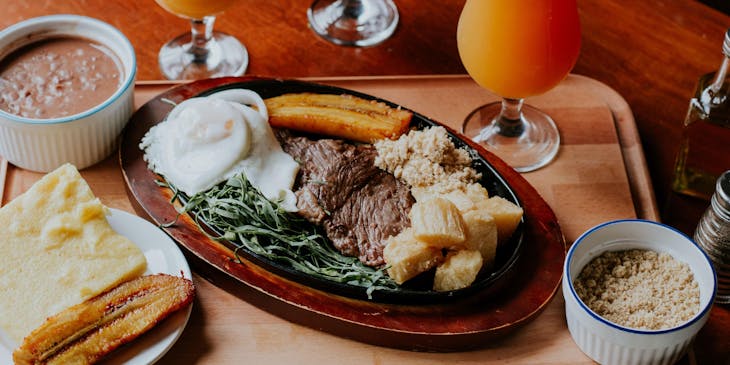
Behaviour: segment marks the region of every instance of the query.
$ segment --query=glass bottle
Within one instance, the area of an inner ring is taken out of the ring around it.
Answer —
[[[718,284],[717,293],[715,300],[718,303],[730,303],[730,169],[720,176],[716,183],[716,189],[711,199],[711,203],[701,218],[694,235],[694,239],[699,246],[703,248],[710,258],[714,266],[717,273]]]
[[[680,148],[675,165],[672,187],[674,191],[684,194],[709,199],[713,193],[717,179],[723,171],[730,169],[730,28],[725,35],[723,47],[724,56],[720,69],[716,72],[706,74],[700,78],[694,96],[690,101],[689,109],[685,118]]]

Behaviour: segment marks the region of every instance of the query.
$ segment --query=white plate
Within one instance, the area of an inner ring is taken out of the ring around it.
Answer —
[[[110,209],[111,213],[107,218],[112,228],[132,241],[143,251],[147,261],[147,269],[145,274],[151,274],[164,273],[192,279],[190,268],[182,253],[175,243],[159,228],[147,221],[135,215],[116,209]],[[192,309],[192,304],[184,310],[176,312],[151,330],[104,359],[104,364],[118,364],[141,365],[152,364],[163,356],[177,340],[182,333],[187,323]],[[9,348],[0,340],[0,364],[11,364],[13,348]]]

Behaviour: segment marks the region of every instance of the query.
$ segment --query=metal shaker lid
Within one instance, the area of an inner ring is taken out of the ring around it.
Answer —
[[[712,204],[716,207],[715,211],[719,214],[726,220],[730,221],[730,169],[721,175],[718,179],[716,185],[716,191],[712,199]],[[728,43],[728,41],[726,37],[726,47]],[[730,29],[728,34],[730,36]]]

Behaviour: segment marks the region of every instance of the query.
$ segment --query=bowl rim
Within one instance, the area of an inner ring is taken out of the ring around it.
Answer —
[[[0,39],[7,37],[12,33],[27,27],[48,22],[64,22],[75,21],[102,28],[110,32],[119,38],[122,42],[121,46],[129,51],[131,60],[130,71],[121,84],[114,93],[101,103],[87,110],[68,116],[56,118],[41,119],[22,117],[5,111],[0,108],[0,117],[4,118],[10,121],[33,125],[46,125],[61,124],[76,121],[97,113],[103,110],[116,101],[133,85],[137,71],[137,65],[136,54],[133,46],[129,40],[120,30],[108,23],[98,19],[86,16],[73,14],[55,14],[31,18],[11,25],[4,29],[0,30]]]
[[[564,264],[564,275],[563,279],[568,288],[572,298],[577,302],[579,307],[592,318],[610,327],[621,331],[635,334],[652,335],[657,335],[670,333],[679,331],[691,326],[707,315],[713,306],[717,288],[717,277],[713,265],[705,251],[691,238],[675,228],[659,222],[642,219],[620,219],[601,223],[591,228],[579,236],[571,246],[566,256]],[[687,240],[701,253],[710,269],[713,274],[713,285],[711,298],[706,305],[702,308],[689,320],[678,326],[665,329],[655,330],[645,330],[632,328],[619,325],[608,320],[597,314],[591,309],[580,299],[575,291],[572,279],[570,274],[569,267],[576,249],[584,240],[590,234],[607,226],[625,223],[631,223],[650,224],[658,226],[663,229],[671,230]]]

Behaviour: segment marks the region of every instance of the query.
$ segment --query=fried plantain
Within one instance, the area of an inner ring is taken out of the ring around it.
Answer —
[[[133,340],[153,327],[169,315],[191,303],[194,296],[194,287],[191,281],[184,278],[163,274],[158,274],[139,277],[124,283],[102,294],[67,309],[47,319],[44,323],[25,338],[22,345],[14,351],[13,357],[15,364],[92,364],[120,346]]]
[[[356,141],[369,143],[378,139],[389,138],[397,138],[408,130],[412,115],[409,111],[398,108],[393,108],[382,102],[368,100],[350,95],[319,94],[311,93],[299,93],[295,94],[286,94],[265,100],[269,115],[269,121],[272,127],[285,128],[311,133],[322,134]]]

